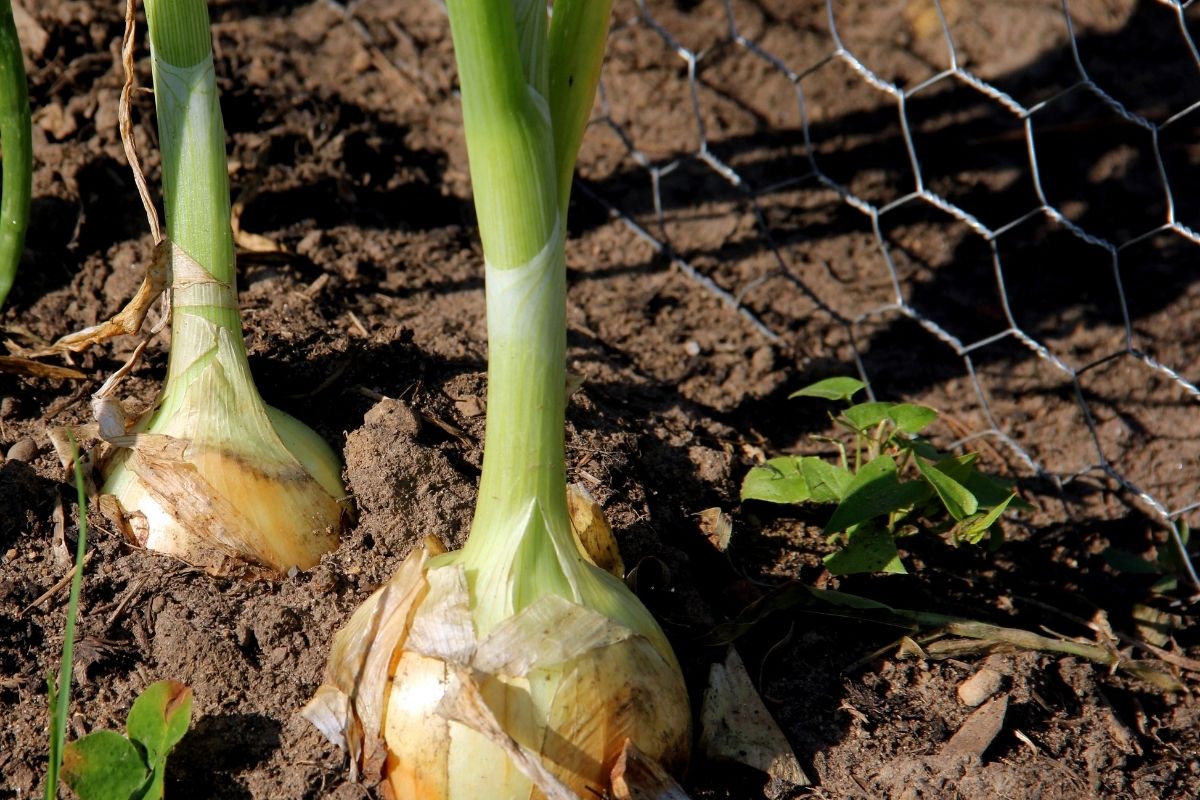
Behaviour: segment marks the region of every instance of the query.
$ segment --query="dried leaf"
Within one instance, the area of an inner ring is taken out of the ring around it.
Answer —
[[[107,321],[60,338],[47,349],[36,354],[47,355],[65,352],[81,352],[96,344],[121,335],[133,335],[139,331],[149,310],[156,298],[164,292],[170,284],[172,249],[171,243],[164,239],[156,245],[152,261],[147,267],[145,276],[135,295],[123,309]]]
[[[469,664],[475,653],[477,640],[470,612],[470,602],[465,569],[460,563],[446,567],[427,571],[425,578],[428,583],[428,593],[414,615],[404,649],[462,666]]]
[[[939,755],[944,756],[970,755],[977,758],[981,757],[1002,729],[1009,698],[1005,695],[988,702],[973,712],[963,723],[958,730],[942,748]]]
[[[333,744],[351,755],[351,765],[352,779],[357,779],[358,758],[361,752],[362,734],[361,725],[352,708],[350,698],[338,688],[328,684],[322,684],[301,711],[301,715],[311,723]]]
[[[0,372],[6,372],[31,377],[46,378],[58,380],[81,380],[88,376],[84,373],[71,368],[47,364],[19,356],[0,356]]]
[[[589,562],[618,578],[624,578],[625,568],[614,534],[599,505],[582,484],[574,483],[567,486],[567,500],[571,521],[571,525],[581,552]]]
[[[240,224],[246,201],[244,196],[233,203],[231,211],[231,228],[234,243],[238,249],[252,253],[288,253],[287,248],[279,243],[263,235],[243,230]]]
[[[372,771],[385,755],[381,732],[390,679],[390,670],[396,650],[406,639],[415,607],[423,599],[428,586],[425,576],[428,553],[421,547],[409,555],[394,575],[359,607],[346,625],[334,638],[325,682],[301,713],[335,743],[342,742],[351,758],[352,778],[357,778],[360,769]]]
[[[709,758],[735,761],[769,774],[780,795],[787,788],[811,784],[786,739],[764,705],[735,649],[731,647],[724,663],[712,664],[702,706],[700,748]]]

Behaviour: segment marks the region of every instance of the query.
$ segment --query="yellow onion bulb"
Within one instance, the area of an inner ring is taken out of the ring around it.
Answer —
[[[345,511],[338,458],[315,432],[291,416],[263,404],[254,387],[237,342],[227,331],[200,320],[192,323],[212,342],[204,357],[196,359],[186,380],[169,381],[160,403],[130,435],[112,435],[108,441],[121,447],[104,467],[105,482],[101,493],[114,497],[124,518],[126,534],[138,545],[217,572],[265,570],[279,574],[316,565],[323,554],[336,548]]]
[[[667,641],[640,602],[620,581],[586,562],[570,572],[576,584],[589,584],[572,599],[548,592],[478,637],[468,574],[458,551],[429,561],[429,551],[418,549],[390,581],[363,604],[334,641],[327,680],[303,712],[328,738],[350,751],[354,769],[383,774],[394,800],[518,800],[600,797],[610,790],[612,768],[627,742],[677,774],[686,766],[690,742],[690,709],[682,674]],[[604,602],[577,602],[600,593],[608,595]]]

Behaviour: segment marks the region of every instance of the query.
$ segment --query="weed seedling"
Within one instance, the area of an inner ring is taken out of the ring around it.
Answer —
[[[46,800],[55,800],[60,776],[81,800],[160,800],[163,796],[166,757],[187,731],[191,716],[192,690],[171,679],[149,685],[134,702],[127,720],[128,738],[114,731],[96,731],[65,745],[66,720],[69,708],[75,632],[87,540],[86,497],[81,459],[74,438],[68,433],[72,450],[78,505],[78,537],[75,564],[70,588],[62,654],[57,687],[52,676],[48,678],[50,718],[50,750],[45,794]]]
[[[127,737],[110,730],[95,731],[66,746],[63,758],[62,778],[81,800],[159,800],[163,797],[166,758],[173,747],[182,739],[190,723],[193,690],[173,680],[162,680],[149,685],[134,702],[127,720]]]
[[[835,506],[823,532],[840,548],[823,560],[832,574],[872,572],[906,573],[897,546],[897,539],[926,531],[943,537],[953,544],[976,544],[988,535],[1007,508],[1025,505],[1007,483],[979,472],[975,467],[978,454],[949,455],[938,451],[921,433],[939,417],[934,409],[917,404],[882,402],[851,402],[865,384],[853,378],[839,377],[820,381],[791,394],[791,398],[817,398],[849,404],[838,413],[830,415],[836,426],[846,432],[846,437],[824,439],[836,447],[839,455],[834,463],[816,456],[780,456],[751,469],[741,486],[741,499],[787,504],[812,503]]]

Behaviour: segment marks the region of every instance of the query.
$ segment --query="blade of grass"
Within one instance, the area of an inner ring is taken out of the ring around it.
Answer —
[[[84,478],[77,445],[73,436],[68,432],[72,450],[78,505],[79,528],[74,569],[69,595],[62,653],[57,690],[51,685],[51,716],[48,772],[45,793],[46,800],[56,800],[65,739],[66,719],[69,708],[75,633],[87,539],[87,510]]]

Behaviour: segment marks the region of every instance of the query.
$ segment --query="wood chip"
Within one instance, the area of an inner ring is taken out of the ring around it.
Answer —
[[[1004,679],[1000,673],[988,667],[983,667],[959,685],[957,691],[958,698],[965,705],[971,707],[979,706],[998,692]]]
[[[973,712],[954,735],[943,747],[940,753],[942,757],[951,756],[969,755],[980,759],[1002,729],[1009,699],[1005,695],[990,701]]]

